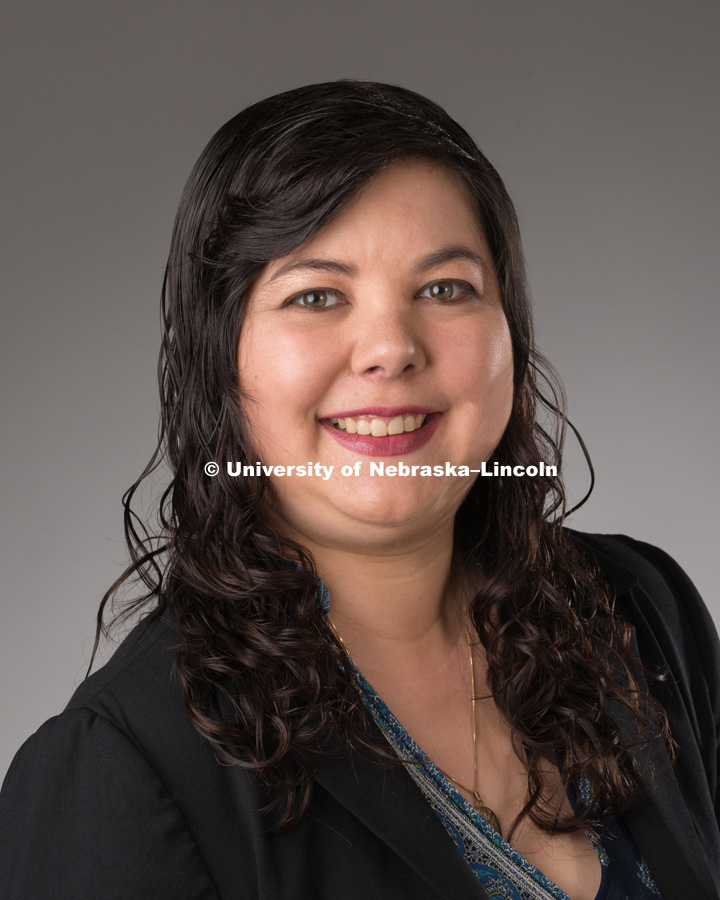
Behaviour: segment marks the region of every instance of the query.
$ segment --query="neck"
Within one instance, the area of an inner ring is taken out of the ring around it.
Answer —
[[[453,536],[451,527],[429,540],[421,541],[401,549],[385,548],[382,552],[314,545],[309,545],[330,595],[330,616],[347,647],[361,666],[375,667],[390,659],[410,660],[445,652],[464,638],[464,595],[460,581],[452,572]]]

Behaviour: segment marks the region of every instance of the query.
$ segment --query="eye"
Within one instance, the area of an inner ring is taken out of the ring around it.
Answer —
[[[289,301],[289,305],[296,305],[306,309],[323,309],[335,306],[338,302],[338,298],[334,291],[322,289],[314,289],[295,296]]]
[[[427,296],[432,299],[444,302],[460,301],[472,296],[477,296],[476,291],[467,283],[448,280],[446,281],[438,281],[431,284],[424,288],[420,295]]]

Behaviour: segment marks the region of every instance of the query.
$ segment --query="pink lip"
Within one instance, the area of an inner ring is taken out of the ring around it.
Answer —
[[[323,428],[342,446],[358,454],[374,457],[383,457],[405,455],[419,449],[427,443],[439,426],[442,418],[442,413],[428,413],[428,417],[422,427],[414,431],[397,435],[389,435],[382,437],[375,437],[344,432],[336,428],[326,419],[319,421]],[[382,416],[425,413],[427,410],[417,407],[394,408],[391,412],[375,408],[359,411],[340,413],[333,417],[341,418],[349,416],[368,415]]]
[[[339,412],[335,412],[323,417],[323,419],[353,417],[363,415],[386,416],[394,417],[398,415],[423,414],[428,415],[437,411],[428,407],[414,406],[404,406],[400,407],[368,407],[360,409],[350,410]]]

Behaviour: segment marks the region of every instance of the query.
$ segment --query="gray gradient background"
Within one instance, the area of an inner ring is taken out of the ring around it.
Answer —
[[[470,130],[506,180],[519,211],[536,311],[538,340],[560,372],[568,390],[570,414],[591,449],[598,476],[597,493],[573,521],[583,530],[627,533],[666,548],[687,568],[720,622],[720,602],[713,572],[717,564],[718,207],[720,146],[718,116],[720,5],[714,2],[462,2],[267,4],[160,2],[31,2],[5,4],[0,59],[6,91],[2,101],[2,353],[3,433],[0,634],[0,775],[23,739],[63,707],[88,664],[98,600],[124,563],[119,497],[152,452],[157,420],[155,369],[159,333],[158,298],[175,208],[191,165],[215,129],[248,103],[299,84],[348,76],[398,82],[436,99]],[[571,487],[576,498],[584,492],[586,474],[571,440]]]

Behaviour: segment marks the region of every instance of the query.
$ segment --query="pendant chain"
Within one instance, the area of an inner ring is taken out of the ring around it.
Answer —
[[[477,693],[474,660],[469,625],[466,613],[465,627],[469,651],[472,691],[471,702],[472,724],[472,738],[474,761],[473,789],[471,789],[461,783],[442,769],[439,770],[454,784],[473,797],[471,803],[474,808],[501,836],[502,834],[500,823],[494,811],[484,804],[478,790],[477,732],[476,715],[476,697]],[[359,669],[333,621],[328,616],[328,622],[353,665]]]

